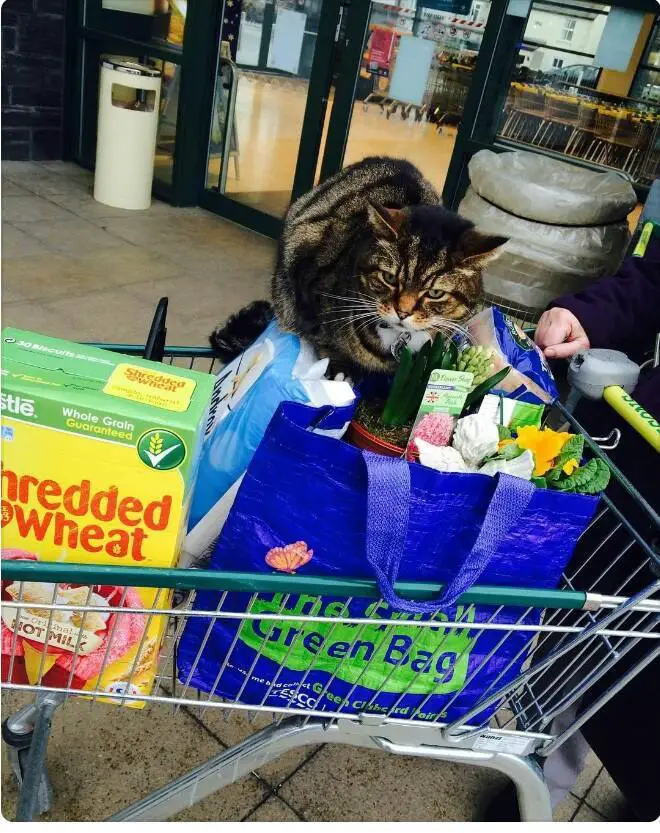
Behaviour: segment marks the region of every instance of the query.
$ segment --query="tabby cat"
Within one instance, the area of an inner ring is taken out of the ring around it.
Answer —
[[[236,356],[261,333],[274,314],[281,328],[306,337],[323,357],[330,357],[333,374],[341,371],[356,377],[368,372],[393,372],[399,347],[406,343],[415,350],[438,331],[453,332],[460,330],[459,322],[470,314],[481,291],[481,271],[485,263],[496,255],[506,238],[482,234],[469,221],[442,208],[437,191],[410,162],[386,157],[371,157],[349,166],[292,203],[284,219],[272,289],[272,305],[262,300],[245,308],[212,334],[210,343],[225,362]]]

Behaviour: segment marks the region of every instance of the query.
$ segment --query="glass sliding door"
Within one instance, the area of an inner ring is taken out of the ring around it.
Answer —
[[[431,0],[401,0],[396,4],[372,2],[364,49],[344,157],[344,164],[350,164],[368,155],[379,154],[405,158],[417,165],[431,182],[441,191],[452,154],[457,130],[474,73],[474,68],[481,46],[490,8],[489,0],[438,3]]]
[[[237,10],[226,0],[220,39],[207,157],[205,202],[233,218],[261,219],[260,229],[274,229],[290,203],[299,159],[303,153],[315,153],[319,143],[311,135],[322,130],[318,123],[310,123],[310,95],[323,99],[323,90],[312,90],[313,68],[321,41],[328,66],[332,59],[331,48],[334,44],[331,11],[337,12],[340,4],[334,0],[255,0]],[[213,195],[224,198],[214,202]]]

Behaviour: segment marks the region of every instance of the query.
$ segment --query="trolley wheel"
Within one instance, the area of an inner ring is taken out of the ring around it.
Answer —
[[[7,719],[2,724],[2,736],[7,752],[7,757],[18,786],[19,790],[22,788],[29,761],[30,747],[33,732],[18,734],[9,729]],[[53,799],[53,792],[47,771],[45,769],[37,790],[37,797],[36,812],[40,815],[52,809]]]
[[[22,787],[25,773],[27,769],[30,749],[18,749],[7,745],[8,759],[17,782],[19,789]],[[47,771],[44,771],[38,787],[37,794],[36,813],[40,815],[52,810],[53,798],[53,793],[49,777]]]

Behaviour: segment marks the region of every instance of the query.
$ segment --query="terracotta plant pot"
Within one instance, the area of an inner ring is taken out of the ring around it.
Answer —
[[[360,422],[353,420],[350,424],[345,437],[348,442],[359,448],[392,457],[402,458],[405,453],[405,449],[384,440],[366,429]]]

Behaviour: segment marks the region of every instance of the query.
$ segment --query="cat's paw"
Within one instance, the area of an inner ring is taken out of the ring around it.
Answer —
[[[349,376],[343,372],[340,372],[334,375],[334,381],[342,382],[343,381],[347,383],[353,388],[353,381],[350,376]]]

